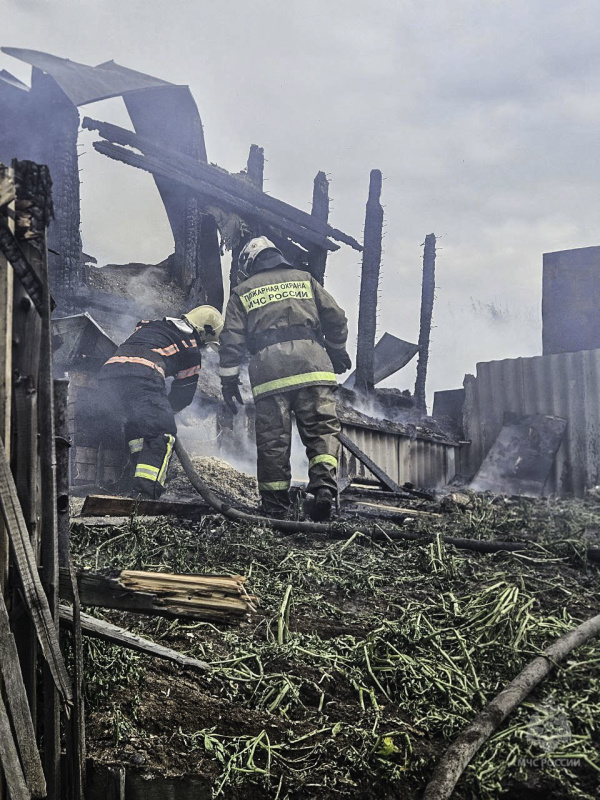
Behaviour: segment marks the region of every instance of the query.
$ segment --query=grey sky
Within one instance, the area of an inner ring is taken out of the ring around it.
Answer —
[[[598,152],[597,131],[600,118],[600,12],[594,0],[469,1],[345,0],[96,0],[0,0],[3,45],[40,49],[92,65],[109,59],[174,82],[190,84],[204,123],[209,159],[234,172],[244,165],[252,141],[265,147],[267,191],[308,210],[314,174],[321,168],[331,176],[332,222],[360,239],[370,168],[383,170],[386,226],[379,328],[415,341],[418,334],[421,243],[431,230],[439,237],[437,293],[430,371],[430,389],[458,387],[477,361],[541,353],[541,252],[599,244]],[[109,161],[91,150],[92,134],[82,135],[83,247],[101,261],[158,261],[171,251],[170,231],[150,177]],[[330,258],[327,284],[356,324],[359,269],[357,254],[346,248]],[[121,101],[108,101],[81,111],[122,124],[128,122]],[[25,80],[28,68],[1,54],[0,65]],[[413,373],[409,367],[396,378],[397,385],[412,387]]]

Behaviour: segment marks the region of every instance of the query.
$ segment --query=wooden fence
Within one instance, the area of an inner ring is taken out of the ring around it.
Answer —
[[[69,567],[68,544],[69,507],[68,438],[66,431],[67,382],[53,380],[51,318],[53,304],[48,281],[47,230],[52,213],[51,182],[47,168],[27,161],[14,161],[10,168],[0,164],[0,578],[0,678],[5,689],[0,697],[0,761],[4,781],[1,796],[17,800],[46,797],[55,800],[82,798],[85,754],[81,686],[81,637],[76,623],[71,652],[75,653],[70,676],[60,646],[58,605],[59,565]]]

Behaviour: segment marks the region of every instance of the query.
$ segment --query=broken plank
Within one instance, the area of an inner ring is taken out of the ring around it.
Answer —
[[[351,453],[371,472],[378,478],[378,480],[392,492],[397,493],[402,493],[400,486],[394,481],[374,462],[344,433],[339,433],[339,442]]]
[[[4,445],[0,440],[0,507],[9,537],[10,543],[21,585],[25,606],[33,621],[42,652],[47,662],[57,689],[65,701],[70,702],[72,697],[70,681],[60,648],[58,636],[51,614],[47,598],[42,587],[38,572],[37,564],[21,508],[18,502],[16,487],[8,462]]]
[[[88,495],[85,500],[81,512],[81,517],[100,516],[122,517],[139,516],[174,516],[189,519],[199,519],[203,516],[215,512],[205,503],[187,503],[179,501],[137,500],[133,498],[104,495]]]
[[[357,506],[364,506],[370,508],[378,509],[389,512],[417,516],[439,517],[443,515],[436,512],[425,511],[403,507],[378,504],[364,501],[358,499],[353,502]]]
[[[234,623],[243,620],[256,609],[256,597],[247,594],[243,585],[246,579],[241,576],[181,575],[131,571],[124,571],[114,579],[96,573],[77,572],[77,584],[82,605],[92,607],[114,608],[124,611],[169,617]],[[61,597],[70,600],[73,594],[68,570],[61,570],[60,583]]]
[[[212,669],[208,663],[183,654],[170,648],[160,645],[106,621],[98,619],[87,614],[81,612],[81,630],[86,635],[142,653],[170,661],[184,667],[190,667],[205,671]],[[73,623],[73,610],[68,606],[61,604],[59,608],[60,621],[70,627]]]
[[[46,783],[36,741],[36,735],[28,702],[15,640],[10,628],[10,623],[4,599],[0,592],[0,670],[5,688],[5,692],[15,734],[16,744],[23,767],[26,784],[32,797],[41,798],[46,796]]]

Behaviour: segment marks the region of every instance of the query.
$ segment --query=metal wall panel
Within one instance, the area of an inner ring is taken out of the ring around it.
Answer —
[[[455,475],[459,445],[420,438],[412,439],[405,435],[383,431],[379,429],[343,424],[343,432],[363,450],[367,456],[379,466],[398,484],[409,482],[421,487],[434,488],[447,484]],[[343,453],[341,475],[355,474],[359,477],[372,478],[368,470],[345,452]]]
[[[545,488],[545,494],[582,496],[587,488],[600,483],[600,349],[527,358],[510,359],[477,364],[477,377],[469,376],[465,379],[466,398],[464,416],[465,437],[472,442],[464,458],[465,470],[471,476],[475,474],[504,424],[505,414],[511,413],[521,416],[538,413],[558,416],[567,420],[567,428],[550,477]]]

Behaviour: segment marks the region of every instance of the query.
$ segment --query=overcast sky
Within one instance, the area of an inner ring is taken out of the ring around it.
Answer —
[[[235,172],[244,166],[250,142],[265,147],[267,191],[308,211],[314,175],[322,168],[331,177],[332,224],[361,239],[370,169],[380,168],[384,176],[385,233],[378,329],[416,342],[418,335],[422,241],[432,231],[439,237],[436,302],[430,366],[430,389],[457,388],[478,361],[541,354],[541,281],[543,252],[600,244],[599,150],[600,108],[600,8],[595,0],[370,0],[129,0],[1,0],[1,45],[39,49],[91,65],[109,60],[192,88],[204,125],[209,160]],[[170,231],[151,177],[108,160],[91,150],[92,133],[81,136],[84,249],[101,262],[159,261],[172,251]],[[346,247],[330,257],[326,285],[347,311],[355,334],[361,257]],[[81,109],[109,121],[128,124],[121,99]],[[0,53],[0,66],[27,80],[29,68]],[[407,368],[389,383],[412,388],[415,368]]]

